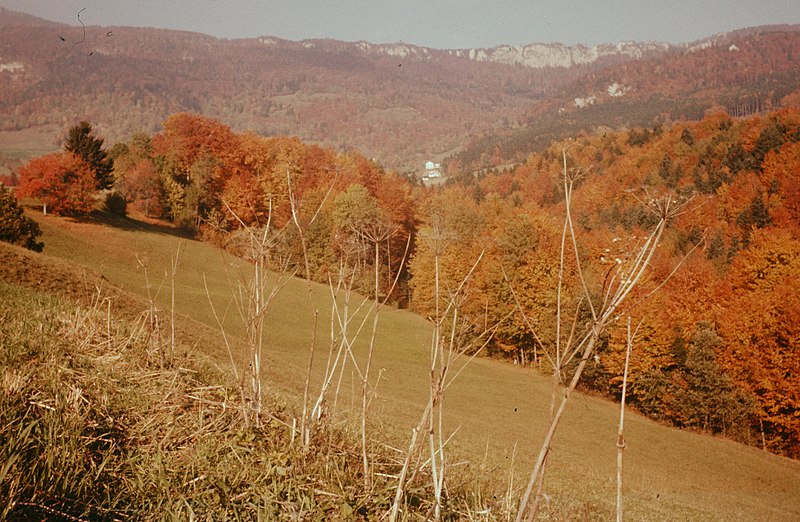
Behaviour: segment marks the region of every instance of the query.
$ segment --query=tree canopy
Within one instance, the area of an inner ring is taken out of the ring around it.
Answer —
[[[114,183],[113,172],[114,166],[113,161],[102,147],[104,140],[94,135],[91,124],[85,120],[70,128],[64,143],[64,149],[81,157],[86,163],[94,174],[98,190],[110,189]]]
[[[629,398],[639,409],[660,420],[716,432],[793,456],[800,455],[796,376],[800,374],[798,343],[800,309],[796,298],[800,203],[797,179],[800,154],[800,110],[784,110],[761,116],[734,119],[724,112],[712,111],[699,121],[660,125],[653,129],[586,134],[555,144],[502,172],[456,173],[447,185],[426,189],[356,153],[339,153],[289,137],[266,137],[237,133],[218,121],[192,114],[173,114],[155,136],[138,135],[113,149],[117,190],[147,214],[164,217],[238,253],[235,239],[251,229],[267,230],[275,256],[295,268],[308,259],[308,277],[327,283],[347,263],[353,263],[354,290],[373,292],[369,274],[380,273],[381,294],[398,278],[395,297],[429,318],[436,313],[436,287],[445,295],[458,289],[461,318],[474,334],[496,326],[487,352],[526,364],[547,365],[546,345],[563,341],[552,312],[559,300],[575,310],[579,321],[592,321],[580,279],[585,277],[589,288],[605,289],[610,274],[631,257],[659,217],[647,204],[663,194],[694,201],[665,231],[652,264],[652,277],[641,282],[630,302],[641,303],[630,312],[641,322],[628,378]],[[67,152],[38,158],[19,171],[24,181],[20,193],[40,197],[55,213],[87,211],[97,180],[86,160]],[[625,328],[611,325],[586,368],[584,385],[618,398],[626,349]],[[558,261],[563,227],[554,216],[563,215],[567,201],[562,175],[563,159],[576,180],[569,202],[574,226],[580,233],[574,244],[575,256]],[[410,260],[401,263],[409,243]],[[469,283],[459,285],[469,271]]]
[[[70,152],[52,153],[35,159],[20,168],[20,185],[17,190],[18,196],[27,196],[37,198],[44,204],[45,210],[55,214],[70,215],[76,215],[87,214],[92,211],[97,187],[96,176],[87,163],[79,156]]]

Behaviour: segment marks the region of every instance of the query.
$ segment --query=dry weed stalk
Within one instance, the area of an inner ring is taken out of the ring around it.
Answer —
[[[335,285],[329,277],[329,289],[331,297],[330,348],[323,379],[319,392],[311,411],[311,422],[319,422],[324,415],[325,404],[334,379],[338,377],[335,389],[331,414],[335,416],[340,391],[347,359],[351,359],[358,370],[358,364],[352,352],[352,344],[363,328],[365,320],[355,327],[355,332],[351,334],[351,324],[355,317],[362,311],[369,299],[363,298],[355,307],[355,311],[351,307],[351,299],[353,295],[353,286],[358,270],[358,261],[353,265],[349,264],[349,255],[340,259],[337,275],[337,281]],[[343,302],[340,306],[338,298],[341,294]]]
[[[682,262],[678,264],[664,281],[634,304],[623,309],[624,303],[646,274],[668,223],[683,212],[687,201],[672,195],[657,198],[647,195],[646,206],[659,220],[644,241],[638,245],[628,258],[620,261],[610,273],[602,292],[602,301],[596,305],[589,290],[579,254],[577,238],[571,212],[573,190],[576,182],[585,174],[582,170],[568,172],[566,147],[562,150],[563,170],[563,186],[565,198],[565,216],[560,251],[557,296],[555,349],[553,356],[548,356],[553,366],[553,408],[546,433],[525,491],[520,501],[516,521],[521,522],[527,512],[529,521],[536,516],[539,494],[530,511],[528,506],[534,487],[538,481],[540,493],[546,461],[553,437],[562,417],[571,394],[577,385],[589,360],[606,328],[622,315],[658,290],[675,272]],[[564,311],[564,270],[568,248],[572,249],[578,279],[583,293],[574,313],[566,340],[562,340],[562,327]],[[568,383],[564,382],[563,374],[567,367],[576,360],[577,366]],[[579,317],[582,305],[587,308],[592,318],[581,326]],[[561,394],[560,402],[556,397],[560,388]]]
[[[367,442],[368,385],[375,345],[379,318],[381,309],[391,295],[397,283],[403,267],[410,243],[410,235],[406,247],[406,251],[391,287],[388,291],[384,300],[380,302],[380,245],[383,240],[388,241],[396,233],[396,229],[387,222],[382,223],[374,223],[359,232],[363,237],[374,244],[374,287],[373,320],[366,365],[361,380],[361,429],[362,459],[365,488],[369,489],[371,474],[369,468]]]
[[[319,311],[314,298],[314,291],[311,279],[311,273],[304,227],[309,227],[313,225],[332,192],[338,178],[339,173],[337,169],[325,195],[308,221],[301,225],[299,213],[299,207],[295,192],[292,187],[292,169],[287,169],[287,188],[290,206],[292,221],[298,232],[303,258],[303,265],[307,288],[307,294],[312,323],[312,336],[309,349],[309,358],[304,386],[303,405],[301,420],[300,432],[303,444],[306,448],[310,444],[309,407],[309,393],[317,340],[317,326]]]
[[[170,312],[170,359],[174,358],[176,341],[175,336],[175,280],[178,268],[178,263],[181,251],[182,241],[179,239],[175,254],[171,255],[170,274],[171,305]]]
[[[264,398],[262,365],[264,356],[265,326],[266,313],[272,301],[297,273],[298,268],[292,268],[290,255],[281,255],[279,247],[288,223],[280,228],[273,226],[272,194],[268,198],[267,223],[254,226],[246,224],[227,202],[223,201],[224,206],[239,224],[239,233],[231,236],[230,242],[239,255],[252,264],[252,272],[249,277],[241,274],[236,285],[231,280],[231,287],[235,286],[234,299],[246,332],[246,357],[242,358],[242,369],[239,375],[242,403],[250,405],[252,421],[259,427]],[[332,180],[328,191],[309,220],[302,224],[298,209],[299,205],[292,184],[291,170],[287,170],[287,187],[291,213],[291,222],[298,231],[312,317],[312,336],[303,403],[303,411],[299,430],[304,445],[309,445],[310,431],[307,423],[308,415],[308,391],[315,350],[318,312],[314,298],[305,233],[306,228],[313,225],[335,185],[336,177]],[[213,304],[206,284],[206,292],[216,322],[221,331],[231,362],[234,358],[232,348],[224,327],[224,317],[220,317]]]
[[[331,295],[331,343],[322,384],[311,413],[311,420],[316,423],[322,418],[324,403],[337,375],[338,379],[334,393],[333,404],[334,416],[347,363],[349,359],[360,382],[360,427],[364,487],[370,489],[372,475],[370,471],[367,433],[369,398],[369,381],[375,347],[380,311],[392,295],[403,269],[410,244],[410,237],[407,242],[405,252],[391,285],[382,301],[380,291],[380,248],[383,241],[388,239],[396,232],[396,228],[386,223],[372,223],[359,230],[355,230],[358,240],[344,249],[340,258],[336,285],[329,278],[329,288]],[[374,250],[373,267],[374,277],[373,298],[370,308],[363,310],[369,300],[364,297],[353,310],[351,305],[354,283],[359,272],[366,267],[364,251],[368,247],[363,243],[370,243]],[[372,324],[367,356],[362,368],[353,350],[353,345],[365,327],[371,316]],[[351,329],[351,324],[363,312],[361,322]],[[337,297],[343,293],[343,302],[341,306]]]
[[[624,437],[624,419],[629,363],[635,337],[642,323],[638,324],[635,331],[631,332],[631,318],[628,314],[627,321],[627,337],[626,350],[620,406],[620,415],[619,419],[617,443],[617,485],[616,512],[617,522],[622,522],[623,518],[622,497],[623,473],[623,455],[626,445]]]
[[[236,249],[243,258],[252,264],[252,272],[249,278],[241,273],[234,295],[234,301],[245,329],[246,345],[246,356],[242,360],[242,371],[238,376],[243,405],[250,405],[245,410],[246,423],[253,422],[256,427],[260,426],[264,398],[262,365],[264,354],[265,318],[270,303],[296,272],[289,268],[288,258],[282,259],[273,253],[280,239],[283,229],[274,230],[272,224],[272,199],[270,195],[267,223],[262,227],[248,226],[227,203],[223,201],[226,208],[239,223],[243,235],[234,236],[230,241],[237,242]],[[207,295],[214,315],[220,329],[232,360],[231,348],[221,320],[214,307],[206,285]],[[275,274],[272,283],[269,283],[271,273]]]
[[[491,339],[496,328],[485,330],[470,342],[464,342],[465,322],[461,315],[461,309],[465,301],[464,288],[483,257],[484,251],[480,254],[456,288],[451,290],[447,296],[443,298],[440,276],[440,258],[449,236],[435,223],[433,229],[428,238],[432,244],[434,255],[434,298],[435,308],[431,340],[429,376],[429,397],[421,416],[412,434],[398,478],[394,499],[388,518],[392,522],[397,520],[400,513],[401,505],[407,483],[412,483],[421,466],[430,465],[434,494],[434,503],[431,514],[434,520],[440,520],[445,488],[445,477],[448,463],[444,449],[450,439],[444,436],[444,400],[446,391],[474,357],[478,355]],[[421,465],[421,432],[427,430],[427,443],[430,457]],[[411,466],[416,456],[416,464]]]
[[[164,350],[160,338],[161,334],[160,329],[159,313],[160,311],[156,304],[156,302],[165,282],[163,278],[154,295],[148,272],[148,260],[140,258],[137,254],[137,262],[143,271],[148,299],[148,308],[145,315],[148,326],[148,343],[155,342],[158,348],[160,363],[163,369],[165,357]]]

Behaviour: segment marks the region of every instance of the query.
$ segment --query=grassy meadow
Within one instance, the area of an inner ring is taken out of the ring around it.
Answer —
[[[659,425],[629,411],[626,417],[625,483],[624,496],[626,518],[632,520],[800,520],[800,463],[724,440]],[[168,227],[97,213],[88,222],[30,213],[43,229],[44,255],[62,258],[97,271],[111,283],[147,301],[152,296],[162,310],[170,310],[170,262],[180,249],[175,284],[175,307],[185,329],[196,331],[195,349],[212,357],[223,369],[229,360],[204,287],[204,280],[217,312],[224,316],[226,334],[236,338],[244,333],[232,299],[239,279],[248,277],[248,265],[210,245],[181,237]],[[509,485],[518,490],[524,486],[545,429],[550,403],[550,379],[532,370],[478,357],[470,363],[444,398],[449,432],[455,432],[448,457],[454,469],[479,474],[486,480],[479,494],[501,496]],[[618,405],[578,393],[572,399],[550,454],[544,491],[548,495],[542,515],[557,519],[612,519],[614,515]],[[373,370],[372,435],[376,442],[404,449],[427,399],[431,324],[409,311],[384,308],[380,317]],[[293,278],[280,292],[267,310],[267,387],[296,407],[300,402],[312,333],[312,313],[307,282]],[[311,294],[319,313],[313,390],[318,390],[330,342],[331,297],[329,287],[313,284]],[[358,392],[355,380],[343,383],[336,419],[346,428],[348,407],[357,403]],[[356,356],[364,360],[369,335],[367,327],[356,345]]]

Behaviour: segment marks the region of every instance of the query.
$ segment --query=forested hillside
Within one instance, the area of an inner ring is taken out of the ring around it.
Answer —
[[[676,48],[657,56],[610,66],[581,76],[555,95],[532,105],[518,128],[473,137],[463,150],[451,157],[452,171],[485,169],[513,162],[523,162],[529,153],[542,151],[553,140],[599,128],[645,127],[687,119],[698,120],[712,107],[721,107],[732,116],[739,117],[765,112],[781,107],[799,107],[798,86],[800,82],[800,34],[795,26],[778,27],[737,31],[708,39],[685,48]]]
[[[800,395],[800,288],[797,277],[800,265],[800,111],[788,110],[736,120],[720,109],[696,123],[682,123],[651,129],[586,134],[551,146],[511,171],[477,177],[462,175],[460,181],[420,203],[420,217],[427,226],[440,221],[451,223],[453,242],[446,254],[444,281],[458,281],[475,252],[486,251],[472,290],[472,316],[487,325],[518,309],[509,288],[516,288],[525,314],[532,318],[538,341],[520,319],[497,332],[494,353],[547,365],[547,346],[555,343],[554,305],[562,224],[553,217],[563,214],[562,146],[567,151],[568,171],[581,174],[572,199],[572,213],[582,239],[579,247],[592,288],[605,288],[613,268],[634,253],[659,218],[647,206],[667,192],[685,200],[685,206],[661,244],[649,283],[639,287],[638,296],[643,301],[629,313],[641,324],[632,357],[629,390],[631,401],[646,414],[686,427],[716,432],[797,457],[800,446],[798,403]],[[589,366],[586,385],[619,398],[625,351],[625,328],[621,320],[619,328],[613,329]],[[424,260],[425,243],[420,241],[411,269],[415,305],[426,312],[430,283],[414,279],[415,268]],[[582,295],[574,265],[564,273],[575,300]]]
[[[385,46],[327,40],[294,42],[273,38],[225,40],[188,32],[122,27],[70,27],[0,10],[0,62],[9,66],[0,72],[0,130],[17,130],[45,124],[72,125],[83,119],[92,121],[111,140],[127,139],[138,130],[154,134],[168,115],[183,110],[219,119],[238,131],[252,130],[263,135],[296,135],[307,141],[347,150],[356,149],[392,168],[415,169],[431,157],[457,148],[466,135],[511,123],[537,100],[594,66],[537,69],[473,60],[442,50]]]
[[[764,27],[734,32],[679,46],[628,43],[604,46],[596,60],[558,58],[558,66],[530,67],[528,61],[516,62],[515,53],[563,54],[567,50],[561,44],[540,44],[523,48],[499,47],[493,50],[438,50],[406,44],[376,44],[327,40],[287,41],[272,37],[226,40],[189,32],[124,27],[68,26],[1,9],[0,18],[0,131],[17,131],[55,124],[64,130],[84,119],[92,122],[110,141],[127,140],[136,132],[156,133],[169,114],[186,111],[217,119],[239,132],[251,130],[262,135],[295,135],[305,141],[346,151],[355,150],[391,169],[418,173],[425,161],[463,152],[455,157],[464,168],[478,169],[523,160],[530,152],[542,150],[550,141],[600,126],[646,126],[657,120],[701,117],[705,109],[719,102],[735,116],[780,105],[786,94],[797,88],[800,32],[793,26]],[[0,167],[12,160],[0,156]]]

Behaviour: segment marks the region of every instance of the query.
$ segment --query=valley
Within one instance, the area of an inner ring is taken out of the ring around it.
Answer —
[[[800,516],[800,279],[800,25],[766,25],[719,33],[691,42],[630,41],[592,45],[540,43],[452,49],[324,38],[223,38],[172,29],[58,23],[0,8],[0,441],[0,517],[84,520],[217,518],[447,520],[612,520],[621,505],[630,520],[797,520]],[[623,435],[620,398],[626,403]]]

